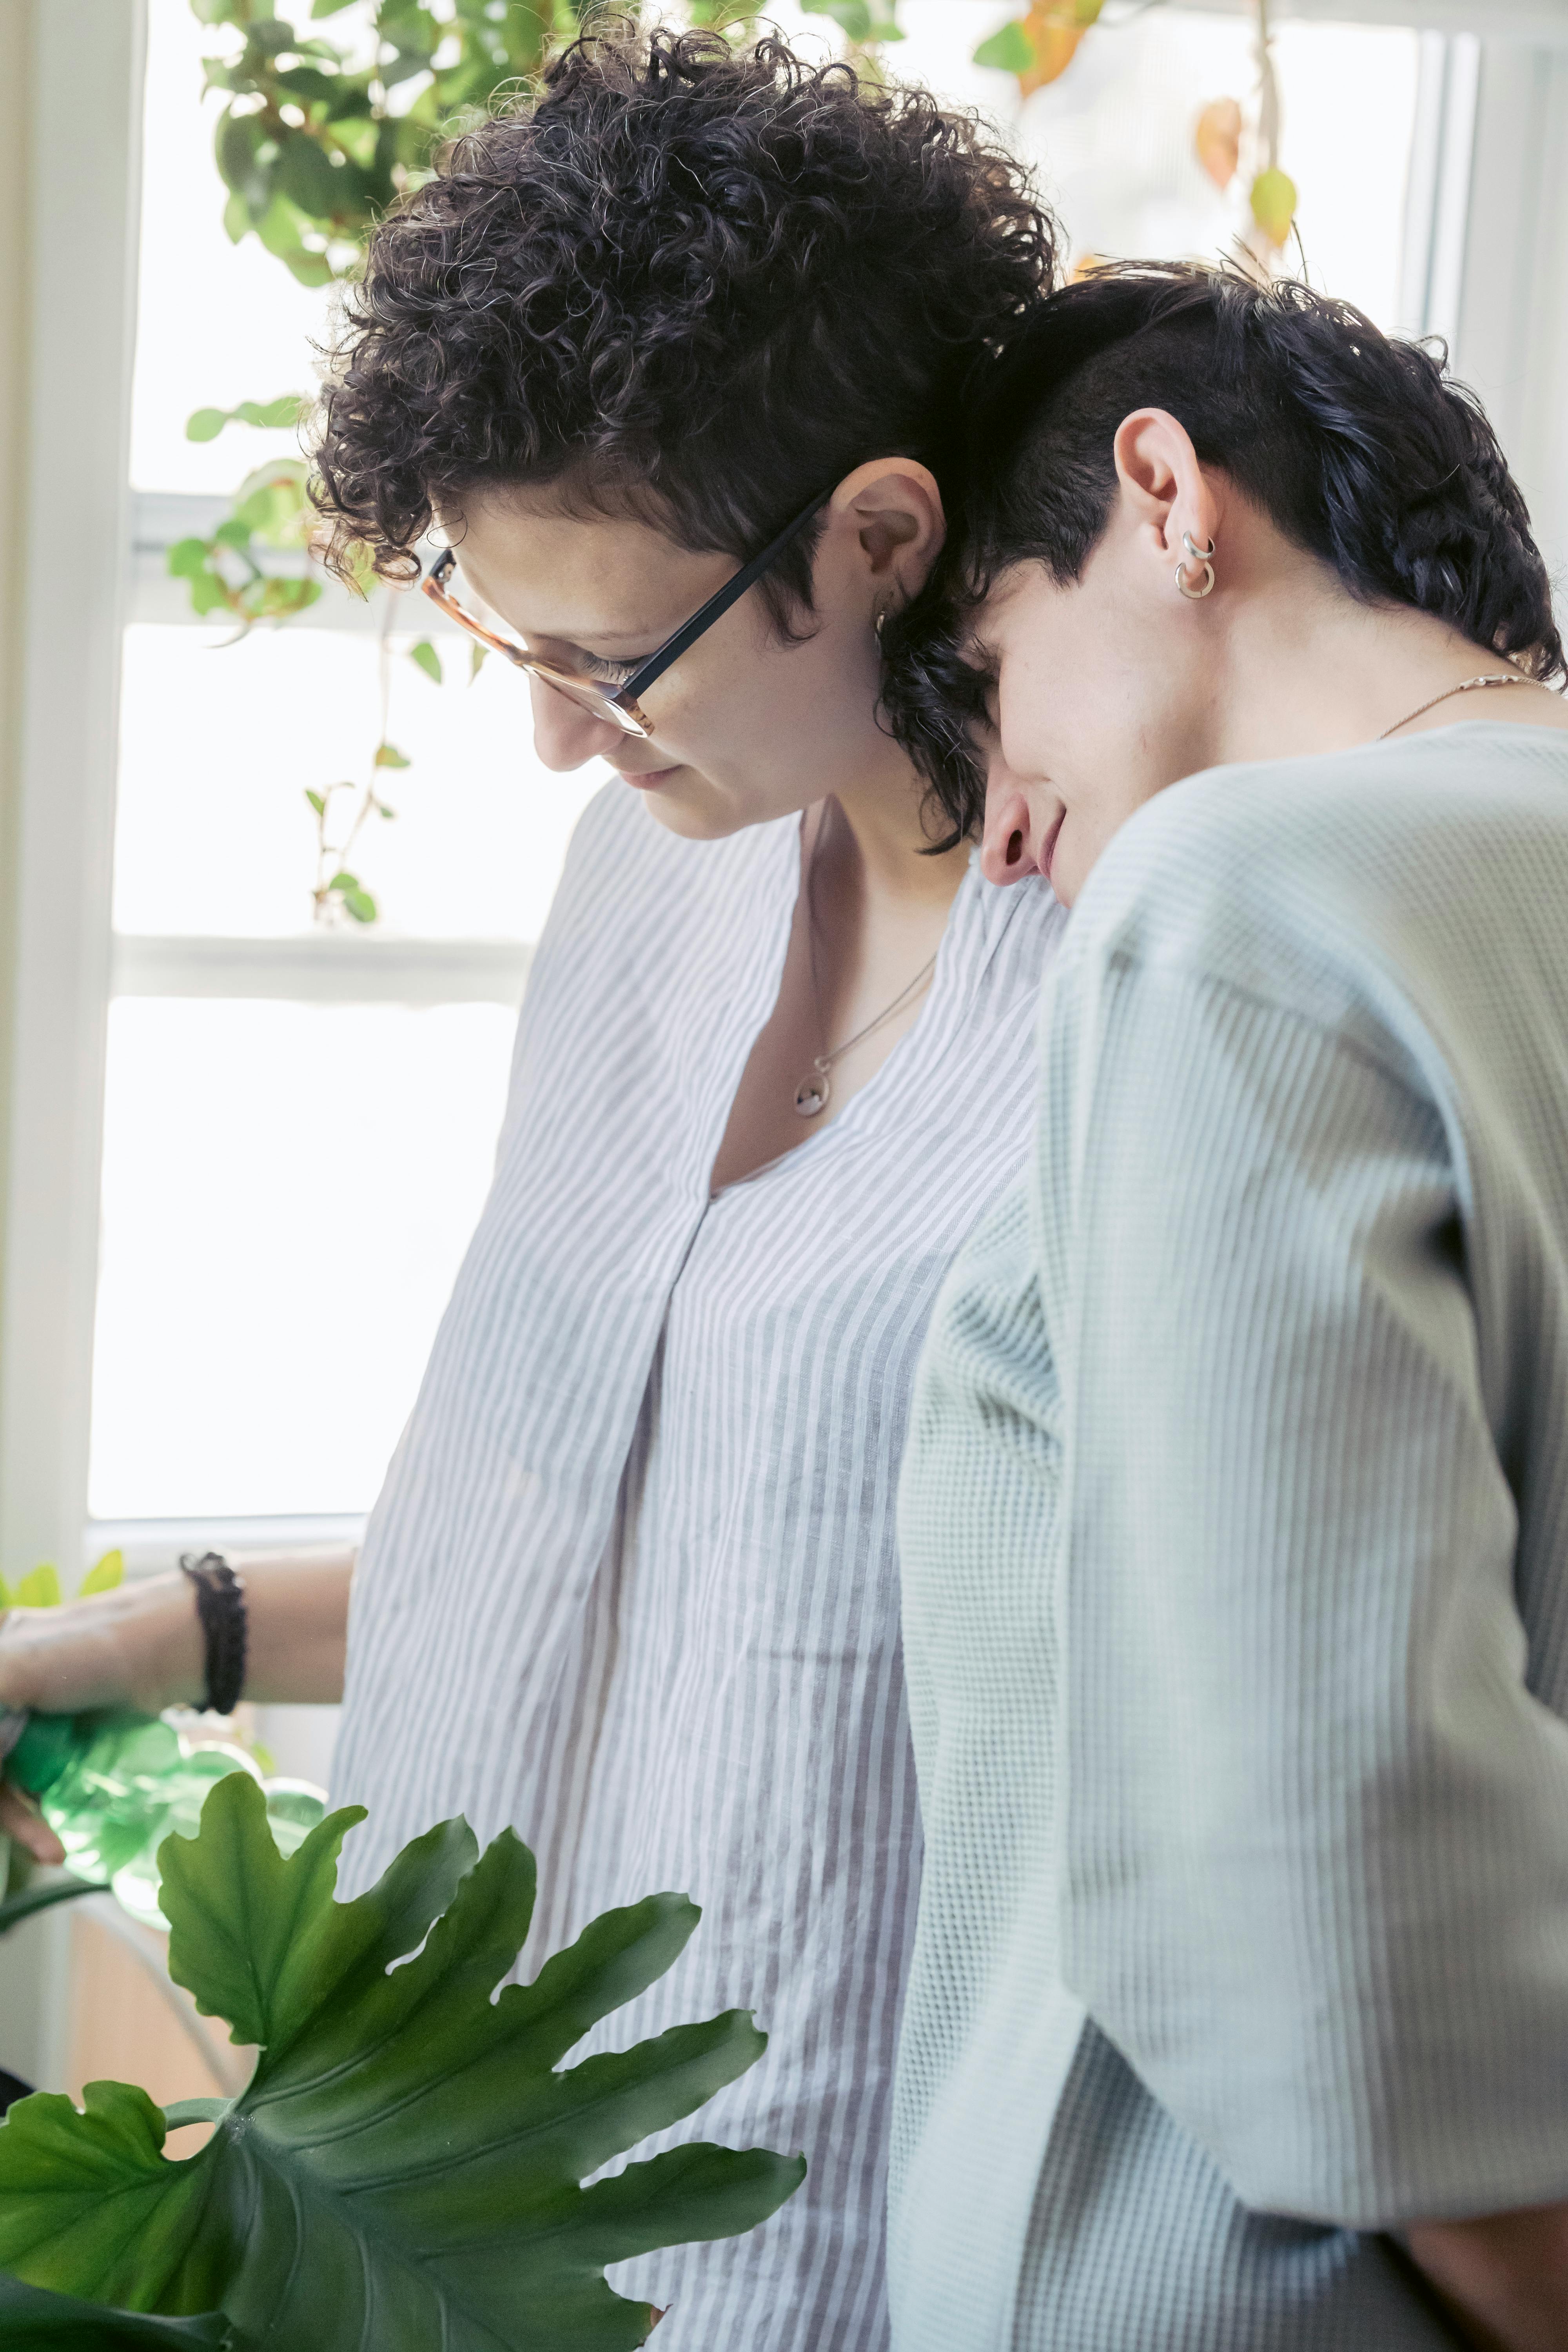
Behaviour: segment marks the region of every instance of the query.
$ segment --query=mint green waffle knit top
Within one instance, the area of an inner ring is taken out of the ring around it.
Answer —
[[[1339,755],[1213,771],[1163,793],[1118,835],[1089,881],[1042,998],[1040,1124],[1022,1185],[979,1225],[940,1296],[916,1396],[900,1508],[906,1655],[927,1857],[897,2097],[889,2242],[895,2352],[1387,2352],[1453,2342],[1379,2239],[1403,2223],[1568,2199],[1568,733],[1480,721]]]

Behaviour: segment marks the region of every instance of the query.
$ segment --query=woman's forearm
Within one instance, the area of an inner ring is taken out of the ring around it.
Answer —
[[[263,1704],[337,1703],[342,1696],[349,1597],[355,1558],[353,1548],[342,1546],[316,1551],[268,1555],[235,1553],[234,1563],[246,1580],[248,1625],[247,1698]]]
[[[46,1611],[15,1610],[0,1619],[0,1706],[63,1712],[128,1704],[155,1713],[173,1704],[200,1705],[205,1692],[205,1650],[192,1585],[181,1573],[131,1581],[113,1592]],[[342,1696],[348,1601],[354,1554],[346,1545],[306,1553],[235,1555],[246,1582],[248,1633],[247,1697],[262,1703],[331,1703]]]

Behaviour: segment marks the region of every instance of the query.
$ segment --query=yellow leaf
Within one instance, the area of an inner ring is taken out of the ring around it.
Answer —
[[[124,1581],[125,1567],[122,1551],[117,1548],[107,1552],[96,1562],[84,1580],[79,1589],[79,1597],[87,1597],[116,1589]]]
[[[16,1591],[16,1605],[34,1608],[45,1608],[60,1605],[61,1592],[58,1572],[52,1564],[45,1563],[37,1568],[22,1580]]]
[[[1250,194],[1250,204],[1253,218],[1275,247],[1283,247],[1289,236],[1298,203],[1298,192],[1294,184],[1286,173],[1276,168],[1263,172],[1254,182]]]
[[[1240,104],[1233,98],[1220,98],[1205,106],[1198,118],[1194,132],[1194,151],[1200,165],[1220,191],[1227,187],[1237,171],[1243,121]]]

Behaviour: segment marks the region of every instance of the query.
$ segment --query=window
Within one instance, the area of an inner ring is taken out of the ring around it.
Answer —
[[[53,0],[39,20],[26,680],[0,1486],[0,1563],[18,1569],[117,1533],[144,1559],[242,1522],[353,1524],[374,1495],[486,1183],[517,999],[574,819],[598,777],[549,777],[532,761],[524,694],[498,663],[468,686],[467,648],[422,609],[395,612],[384,656],[370,615],[333,587],[302,620],[226,646],[164,570],[170,545],[211,525],[240,475],[291,441],[235,426],[205,444],[184,437],[188,411],[294,388],[327,310],[253,240],[229,247],[199,93],[199,57],[224,40],[181,0],[141,0],[108,19],[87,0]],[[1553,552],[1568,552],[1568,483],[1552,427],[1568,349],[1555,256],[1563,235],[1568,19],[1553,0],[1321,0],[1278,1],[1283,144],[1311,272],[1397,329],[1445,331],[1493,407]],[[1192,152],[1196,109],[1252,85],[1248,9],[1110,0],[1065,75],[1022,104],[1013,77],[972,63],[975,44],[1017,11],[1005,0],[900,0],[907,38],[888,67],[987,110],[1034,160],[1081,254],[1215,249],[1236,221]],[[399,812],[363,844],[363,878],[383,908],[374,930],[314,927],[311,790],[363,772],[379,734],[384,667]],[[414,635],[434,639],[447,675],[437,687],[405,657]],[[132,242],[129,253],[102,234],[131,190]],[[781,5],[784,26],[823,39],[832,27]]]
[[[575,815],[604,773],[551,777],[531,758],[526,691],[501,663],[469,679],[467,644],[422,602],[397,597],[384,646],[370,613],[334,583],[300,621],[248,635],[194,620],[185,591],[165,570],[169,546],[211,527],[243,473],[295,446],[292,435],[234,426],[205,444],[184,437],[188,413],[309,385],[310,345],[328,332],[328,295],[299,287],[254,238],[230,247],[210,147],[212,106],[200,108],[201,58],[233,37],[196,22],[184,0],[153,0],[149,10],[136,355],[130,420],[134,568],[123,649],[89,1505],[100,1534],[158,1541],[152,1522],[355,1519],[374,1497],[487,1181],[529,943],[538,935]],[[396,820],[372,818],[352,861],[383,911],[374,930],[314,925],[315,819],[305,793],[364,778],[384,729],[407,765],[383,779]],[[406,657],[410,643],[430,638],[446,674],[438,685]]]

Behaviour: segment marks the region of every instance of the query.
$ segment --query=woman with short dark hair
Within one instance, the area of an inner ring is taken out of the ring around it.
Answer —
[[[763,2231],[625,2266],[616,2286],[663,2305],[668,2352],[874,2352],[886,2341],[882,2247],[888,2105],[920,1850],[898,1640],[894,1485],[915,1358],[932,1297],[959,1240],[1022,1152],[1030,1114],[1029,1007],[1061,923],[1048,890],[995,891],[954,845],[933,856],[920,773],[877,723],[880,623],[922,579],[942,533],[940,483],[959,384],[977,356],[1050,282],[1053,235],[1016,167],[964,119],[788,50],[656,31],[578,45],[533,100],[472,131],[376,236],[334,352],[319,430],[320,499],[341,560],[366,545],[384,575],[411,579],[435,526],[434,593],[516,665],[545,764],[618,769],[579,825],[530,982],[494,1185],[358,1563],[339,1787],[372,1811],[348,1874],[355,1887],[433,1820],[464,1811],[483,1838],[513,1824],[540,1855],[539,1951],[657,1886],[689,1889],[705,1917],[670,1973],[616,2013],[612,2040],[733,2005],[755,2008],[772,2037],[766,2058],[703,2112],[712,2137],[807,2151],[807,2185]],[[0,1630],[0,1704],[200,1694],[191,1600],[178,1580]],[[275,1566],[250,1575],[253,1696],[333,1696],[348,1579]]]
[[[1524,506],[1481,411],[1430,355],[1305,289],[1194,269],[1123,268],[1058,293],[971,389],[964,542],[900,635],[891,690],[901,732],[940,776],[955,830],[984,821],[985,871],[1031,889],[1044,874],[1074,915],[1042,1004],[1042,1118],[1026,1180],[966,1243],[939,1306],[915,1404],[900,1509],[908,1666],[928,1853],[896,2117],[890,2263],[898,2352],[1407,2352],[1461,2342],[1539,2352],[1568,2344],[1568,759],[1563,652]],[[946,755],[979,728],[967,781]]]

